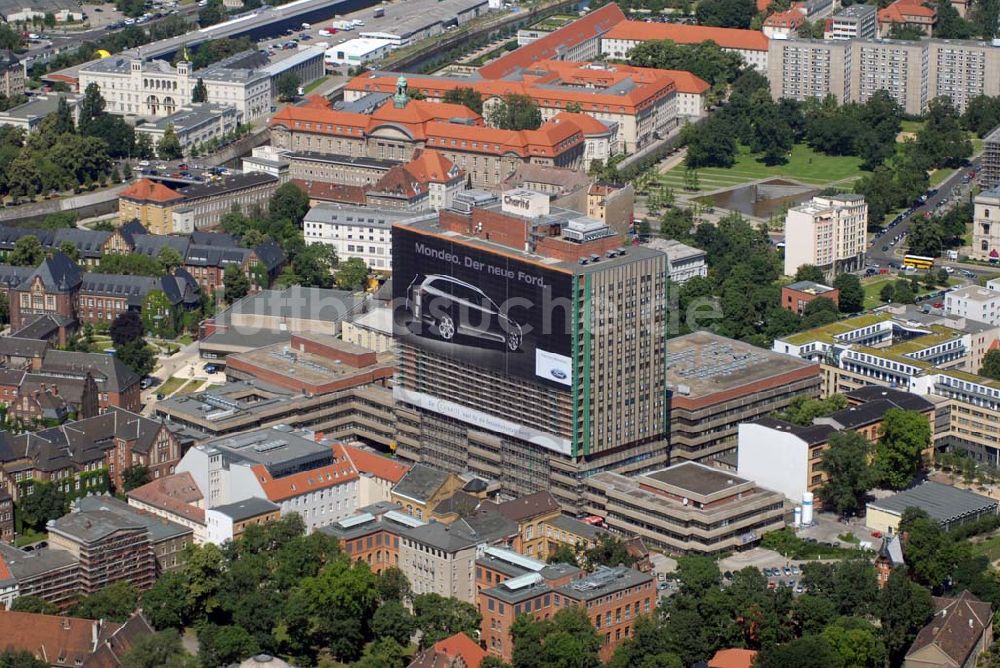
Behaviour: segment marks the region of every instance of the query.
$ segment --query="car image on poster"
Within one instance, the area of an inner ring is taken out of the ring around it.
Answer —
[[[573,385],[571,357],[572,277],[570,273],[532,261],[489,252],[475,246],[397,226],[393,231],[393,267],[394,333],[401,339],[422,349],[477,366],[564,388]]]

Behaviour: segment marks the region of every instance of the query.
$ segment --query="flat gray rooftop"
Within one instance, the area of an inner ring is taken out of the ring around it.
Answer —
[[[950,523],[972,515],[980,514],[991,509],[995,514],[999,501],[962,489],[929,481],[892,496],[869,503],[868,507],[900,515],[909,507],[917,507],[927,512],[929,516],[940,523]]]
[[[703,496],[711,495],[733,486],[748,483],[746,479],[741,478],[732,473],[692,462],[686,462],[674,466],[644,475],[645,477]]]
[[[223,451],[235,459],[262,464],[269,468],[285,465],[302,460],[327,457],[332,457],[331,449],[290,430],[270,428],[212,440],[204,444],[204,448],[214,448]]]

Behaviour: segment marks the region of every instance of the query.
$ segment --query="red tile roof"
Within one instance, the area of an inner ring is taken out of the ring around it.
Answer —
[[[203,508],[198,508],[194,504],[202,501],[204,497],[193,478],[189,472],[182,472],[160,478],[132,490],[127,493],[128,498],[166,511],[200,524],[205,524],[205,512]]]
[[[434,650],[451,658],[461,658],[467,668],[478,668],[487,654],[476,642],[463,633],[458,633],[434,644]]]
[[[320,201],[348,204],[366,205],[365,187],[361,186],[344,185],[293,179],[292,182],[306,193],[312,199]]]
[[[878,11],[878,21],[881,23],[905,23],[909,22],[913,19],[930,19],[932,20],[936,18],[936,9],[923,4],[921,0],[895,0],[897,1]]]
[[[575,47],[590,39],[598,38],[614,26],[625,20],[625,15],[617,5],[613,3],[601,8],[527,45],[521,47],[480,68],[479,74],[486,79],[500,79],[541,60],[561,57],[566,51]]]
[[[424,150],[419,153],[408,163],[403,168],[421,183],[438,183],[447,184],[462,172],[454,164],[440,152],[433,150]]]
[[[681,70],[663,70],[673,79],[678,93],[689,94],[702,94],[710,89],[710,85],[705,81],[690,72]]]
[[[622,21],[605,35],[603,39],[612,39],[641,42],[667,40],[680,44],[696,44],[712,40],[721,47],[733,49],[767,51],[769,39],[760,31],[666,23],[647,23],[639,21]]]
[[[392,459],[353,446],[343,445],[342,447],[345,453],[359,472],[369,474],[375,477],[397,483],[409,470],[409,466]]]
[[[101,623],[95,620],[31,613],[15,612],[0,610],[0,645],[5,649],[28,652],[48,665],[55,666],[79,666],[96,650],[97,630]]]
[[[931,619],[918,633],[906,655],[907,659],[913,654],[931,645],[935,646],[940,653],[950,658],[954,665],[966,665],[972,652],[977,646],[987,626],[992,623],[992,611],[990,603],[979,600],[965,589],[957,598],[934,597],[935,613]]]
[[[335,462],[329,465],[278,478],[274,478],[264,465],[256,464],[251,467],[268,500],[276,503],[321,489],[329,488],[358,479],[359,475],[351,460],[346,456],[342,445],[336,444],[330,447],[333,451]]]
[[[182,194],[162,184],[143,178],[120,192],[119,197],[138,201],[162,203],[185,199]]]
[[[757,654],[755,650],[741,649],[723,649],[718,651],[708,663],[708,668],[750,668]]]
[[[551,119],[554,123],[566,122],[571,123],[583,131],[585,136],[602,135],[610,134],[609,127],[594,117],[582,113],[560,112]]]
[[[805,21],[805,17],[798,9],[790,9],[786,11],[775,13],[766,18],[763,25],[767,27],[790,28],[799,28]]]

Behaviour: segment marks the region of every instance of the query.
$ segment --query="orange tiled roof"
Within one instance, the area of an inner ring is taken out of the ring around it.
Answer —
[[[383,456],[353,446],[343,445],[343,450],[359,472],[369,474],[375,477],[391,481],[396,484],[409,470],[409,466]]]
[[[365,205],[366,201],[365,190],[364,186],[356,186],[294,179],[290,181],[305,192],[312,199],[329,202],[349,204]]]
[[[461,172],[451,161],[438,151],[432,150],[423,150],[408,163],[403,168],[421,183],[447,183]]]
[[[181,472],[160,478],[127,492],[127,497],[151,506],[162,509],[200,524],[205,524],[205,510],[192,504],[203,501],[203,496],[192,475],[188,472]]]
[[[717,651],[708,664],[709,668],[750,668],[757,654],[755,650],[741,649],[737,649],[724,649]]]
[[[531,43],[515,50],[480,68],[479,74],[486,79],[499,79],[540,60],[560,57],[566,51],[579,45],[589,39],[598,38],[614,26],[625,20],[625,15],[617,5],[613,3],[601,8]]]
[[[560,112],[552,118],[552,122],[570,122],[583,131],[584,135],[604,135],[609,133],[609,128],[603,123],[597,119],[586,114],[566,112]]]
[[[936,10],[923,4],[920,0],[895,0],[897,1],[878,11],[878,21],[881,23],[908,23],[912,18],[927,19],[934,19],[936,16]]]
[[[679,93],[692,94],[701,94],[709,90],[710,86],[707,82],[690,72],[681,70],[664,70],[673,80]]]
[[[435,643],[434,648],[435,652],[445,655],[452,659],[461,658],[467,668],[478,668],[487,654],[476,642],[463,633],[458,633],[450,637]]]
[[[37,658],[43,659],[47,665],[81,665],[96,650],[96,644],[98,621],[52,615],[6,611],[0,609],[0,635],[4,649],[28,652]],[[110,626],[117,629],[117,623]]]
[[[713,41],[721,47],[733,49],[767,51],[769,39],[760,31],[666,23],[647,23],[639,21],[623,21],[617,25],[604,35],[604,39],[615,39],[629,41],[649,41],[668,40],[680,44],[695,44],[707,41]]]
[[[771,4],[772,0],[756,0],[756,8],[759,13],[765,12]]]
[[[5,561],[0,557],[0,581],[6,581],[12,579],[12,575],[10,570]]]
[[[799,28],[804,23],[805,18],[799,10],[795,9],[791,9],[783,12],[778,12],[771,15],[764,21],[764,25],[768,27]]]
[[[329,488],[358,479],[359,475],[351,460],[346,456],[342,445],[336,444],[330,447],[333,451],[335,462],[329,465],[278,478],[274,478],[264,465],[256,464],[251,467],[268,500],[276,503],[317,490]]]
[[[120,192],[119,197],[140,201],[164,203],[171,201],[184,199],[183,195],[162,184],[143,178]]]

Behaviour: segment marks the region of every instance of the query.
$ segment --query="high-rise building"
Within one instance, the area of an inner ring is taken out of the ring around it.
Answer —
[[[862,195],[842,194],[828,197],[814,197],[810,202],[788,209],[785,225],[785,250],[784,271],[785,275],[794,275],[800,266],[808,264],[817,266],[831,278],[837,273],[856,270],[863,267],[868,213],[866,203]]]
[[[844,104],[852,100],[849,77],[851,49],[848,42],[807,39],[773,40],[769,41],[768,72],[772,97],[777,100],[783,98],[802,100],[811,98],[822,99],[832,94],[840,104]]]
[[[499,481],[503,492],[516,497],[549,488],[565,509],[580,510],[582,502],[582,477],[599,470],[639,471],[662,466],[667,457],[666,378],[666,307],[667,255],[639,245],[626,247],[609,226],[571,211],[550,208],[548,196],[530,191],[507,191],[501,199],[472,191],[458,195],[454,207],[432,216],[396,224],[393,229],[394,316],[399,356],[396,384],[398,454],[456,472],[468,470]]]
[[[823,39],[830,40],[871,39],[877,36],[877,7],[873,5],[855,4],[847,7],[826,20]]]
[[[991,131],[984,139],[984,146],[980,172],[979,177],[979,184],[984,190],[994,188],[1000,185],[1000,125]]]

